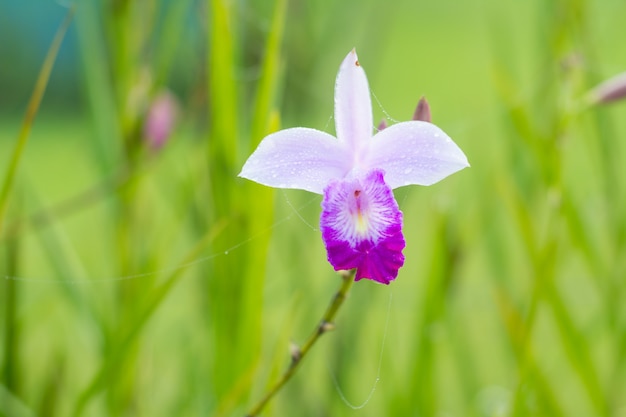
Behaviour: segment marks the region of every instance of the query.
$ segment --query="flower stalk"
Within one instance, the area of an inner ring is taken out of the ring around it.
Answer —
[[[334,329],[333,321],[337,313],[345,300],[355,280],[356,268],[349,271],[340,271],[342,282],[341,286],[335,294],[320,321],[304,345],[300,349],[292,345],[291,352],[291,362],[289,366],[277,382],[271,388],[260,401],[255,404],[245,416],[250,417],[258,416],[267,404],[281,389],[292,377],[307,354],[323,334]]]

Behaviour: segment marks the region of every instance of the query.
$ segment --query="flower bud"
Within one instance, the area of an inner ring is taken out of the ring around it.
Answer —
[[[147,113],[144,125],[144,137],[149,147],[154,150],[159,150],[167,141],[173,129],[177,116],[178,111],[176,100],[172,93],[165,91],[158,94],[151,103]]]
[[[619,100],[626,97],[626,71],[603,82],[591,90],[589,94],[589,99],[592,104],[605,104]]]
[[[413,120],[418,121],[424,121],[430,123],[432,120],[431,114],[430,107],[424,96],[419,101],[413,116]]]

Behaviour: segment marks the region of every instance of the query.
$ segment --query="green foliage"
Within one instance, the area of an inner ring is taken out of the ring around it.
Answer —
[[[407,1],[288,2],[86,0],[79,2],[69,31],[77,36],[85,111],[46,107],[44,93],[60,37],[50,47],[23,122],[0,114],[0,274],[7,277],[0,284],[0,416],[98,416],[243,415],[272,387],[289,365],[289,341],[302,345],[318,321],[340,282],[326,259],[317,227],[320,197],[297,191],[274,191],[236,177],[244,161],[265,135],[280,128],[301,125],[330,131],[334,77],[341,59],[355,46],[374,92],[375,118],[409,119],[419,98],[426,94],[433,111],[433,121],[449,133],[467,154],[472,167],[432,187],[399,189],[396,194],[404,213],[407,263],[391,286],[357,282],[336,321],[337,329],[320,340],[262,415],[558,416],[621,415],[626,409],[626,216],[626,183],[620,168],[626,159],[626,104],[589,108],[583,98],[596,83],[626,69],[621,40],[626,38],[626,6],[618,1],[558,0],[508,3],[486,0],[478,3]],[[166,145],[157,151],[146,145],[144,129],[150,103],[165,88],[179,95],[178,123]],[[343,398],[358,406],[369,398],[363,408],[352,410]]]

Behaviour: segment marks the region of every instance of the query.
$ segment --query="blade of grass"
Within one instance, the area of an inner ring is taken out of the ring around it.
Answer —
[[[16,280],[10,279],[5,279],[3,285],[5,290],[4,299],[5,303],[4,308],[5,319],[4,338],[3,366],[2,381],[7,390],[15,395],[19,394],[21,386],[19,369],[20,361],[20,325],[17,314],[18,308],[19,288],[19,284]],[[7,276],[17,276],[19,273],[20,249],[21,245],[20,236],[17,236],[8,242],[4,249],[6,250],[6,272]]]
[[[524,313],[515,305],[511,296],[512,290],[505,288],[506,279],[510,277],[510,260],[505,258],[503,251],[502,243],[505,239],[501,226],[490,218],[485,220],[487,227],[487,241],[489,253],[493,254],[490,258],[490,266],[493,272],[496,299],[504,326],[507,331],[506,336],[514,354],[517,365],[518,379],[517,388],[513,397],[511,416],[525,415],[528,396],[531,392],[537,395],[544,407],[543,411],[548,415],[563,417],[564,413],[548,380],[539,366],[535,358],[531,336],[532,323],[538,309],[542,275],[535,277],[533,293],[529,305]],[[527,252],[528,262],[535,265],[539,256],[536,252],[536,236],[535,225],[531,217],[532,212],[528,209],[517,188],[506,184],[511,178],[505,177],[497,180],[497,188],[505,201],[505,206],[509,211],[509,215],[513,220],[513,225],[516,235],[520,236]],[[544,262],[543,266],[550,266]]]
[[[245,210],[237,204],[237,198],[242,188],[235,182],[237,171],[236,163],[241,135],[240,126],[245,120],[239,120],[238,103],[238,91],[235,76],[236,72],[235,27],[232,17],[234,4],[226,0],[207,0],[210,26],[208,33],[208,89],[210,127],[207,145],[209,174],[211,192],[210,203],[211,209],[209,223],[225,220],[234,225],[232,230],[216,239],[214,246],[216,251],[232,247],[248,238],[245,230],[248,220],[245,216]],[[209,376],[214,398],[222,398],[229,393],[236,383],[238,375],[245,370],[240,365],[240,353],[245,346],[237,342],[238,328],[245,319],[240,313],[242,304],[241,296],[248,248],[244,248],[237,257],[225,256],[214,259],[210,275],[221,278],[207,281],[207,315],[210,319],[209,325],[216,340]]]
[[[249,348],[246,350],[252,354],[242,355],[241,370],[248,369],[260,360],[262,340],[262,320],[264,276],[258,272],[265,270],[269,242],[271,235],[263,232],[270,229],[274,214],[274,190],[268,187],[261,187],[251,182],[247,182],[244,189],[247,201],[255,201],[255,205],[242,205],[246,210],[246,215],[249,220],[248,235],[262,237],[255,240],[254,246],[248,253],[248,260],[244,268],[244,284],[242,288],[242,307],[244,320],[237,336],[238,340]],[[252,150],[264,136],[270,133],[270,129],[278,130],[278,125],[273,123],[273,113],[271,109],[274,105],[279,71],[284,22],[287,5],[287,0],[275,0],[272,22],[267,40],[262,74],[257,89],[256,105],[252,117],[252,130],[248,150]]]
[[[94,320],[97,324],[102,325],[102,318],[96,309],[95,304],[83,298],[78,290],[77,286],[72,283],[72,279],[76,279],[87,276],[86,270],[67,237],[51,213],[40,211],[41,216],[46,219],[46,223],[50,226],[46,231],[41,230],[37,232],[37,236],[56,274],[63,279],[59,281],[67,298],[83,319]],[[36,205],[41,206],[39,198],[34,190],[29,190],[29,197]],[[94,329],[90,325],[88,329]]]
[[[252,142],[241,127],[249,122],[238,110],[239,91],[235,80],[236,66],[234,24],[231,20],[234,7],[224,0],[211,0],[209,9],[212,29],[209,34],[209,102],[211,121],[210,137],[208,147],[213,213],[213,219],[230,219],[239,226],[216,241],[214,246],[220,250],[237,245],[254,235],[254,244],[238,252],[238,257],[227,256],[216,259],[213,266],[213,275],[222,277],[237,276],[238,280],[214,280],[209,283],[211,325],[215,335],[221,342],[216,345],[211,374],[216,398],[223,398],[231,393],[241,379],[239,375],[249,373],[256,362],[260,351],[262,299],[267,250],[271,234],[266,232],[270,229],[273,216],[273,192],[250,183],[243,184],[236,176],[240,168],[241,151],[247,153],[253,142],[257,142],[267,133],[276,83],[275,79],[282,36],[285,2],[275,2],[274,15],[265,58],[263,75],[258,88],[254,119],[263,121],[258,123],[258,131],[253,133]],[[245,390],[236,390],[245,395],[249,389],[249,384]],[[232,321],[223,319],[232,316]]]
[[[206,248],[224,229],[225,222],[216,225],[207,232],[186,255],[180,264],[181,266],[170,273],[163,283],[159,285],[147,296],[145,301],[141,303],[133,322],[123,328],[119,336],[115,338],[116,344],[111,352],[104,360],[102,364],[78,399],[72,415],[77,417],[83,414],[87,405],[94,396],[104,389],[106,383],[115,373],[120,371],[117,367],[118,363],[122,363],[130,345],[134,342],[149,319],[184,273],[190,265],[196,261],[198,257]]]
[[[94,155],[99,164],[100,169],[106,174],[116,165],[116,157],[119,153],[119,146],[122,142],[122,136],[120,124],[117,117],[117,109],[112,82],[109,75],[109,61],[106,51],[105,43],[102,34],[102,26],[95,0],[82,0],[77,10],[76,24],[80,51],[84,70],[84,84],[87,94],[86,94],[95,127]]]
[[[212,174],[217,177],[212,180],[215,193],[225,196],[231,194],[226,190],[221,190],[220,183],[223,178],[231,178],[235,173],[237,146],[240,139],[238,121],[238,95],[235,77],[236,70],[235,66],[234,31],[231,15],[231,4],[225,0],[209,0],[209,4],[211,28],[209,35],[209,93],[210,119],[209,164],[213,167]],[[223,198],[224,202],[215,201],[219,213],[225,213],[230,208],[228,198]]]
[[[579,375],[593,404],[600,413],[606,411],[606,405],[602,398],[600,383],[584,340],[578,335],[570,315],[555,288],[553,282],[557,267],[556,252],[558,235],[554,232],[548,233],[549,239],[544,243],[542,248],[538,248],[538,244],[532,236],[527,236],[525,241],[534,276],[534,285],[533,294],[523,327],[525,335],[522,339],[526,349],[530,349],[531,342],[530,338],[540,302],[545,300],[555,317],[556,323],[560,331],[564,347],[572,364]],[[532,230],[532,222],[530,218],[530,211],[521,209],[523,205],[520,199],[515,197],[511,187],[503,187],[502,191],[508,196],[507,201],[518,201],[509,205],[514,214],[518,229],[523,236]],[[559,217],[561,211],[552,214]],[[556,219],[548,223],[552,224],[557,223]],[[523,364],[528,363],[524,359]],[[521,372],[526,376],[526,372]]]
[[[63,40],[71,22],[73,17],[75,9],[73,5],[68,11],[64,20],[61,24],[54,37],[38,76],[34,90],[31,96],[21,128],[10,159],[9,164],[0,193],[0,235],[2,232],[5,215],[10,195],[14,185],[15,179],[24,150],[28,141],[29,135],[43,97],[57,56]]]
[[[17,216],[16,220],[6,226],[4,235],[0,236],[0,242],[10,239],[20,233],[25,233],[26,229],[32,229],[40,231],[48,226],[53,222],[75,214],[109,197],[116,192],[130,179],[125,171],[115,173],[112,177],[105,179],[89,188],[50,206],[41,208],[23,217]]]
[[[176,62],[174,58],[179,45],[180,38],[183,32],[181,29],[184,25],[184,20],[187,16],[192,0],[179,0],[179,1],[168,3],[169,7],[165,13],[165,20],[162,28],[159,34],[156,62],[155,67],[155,86],[159,87],[163,85],[167,82],[172,64]]]
[[[571,74],[559,74],[555,68],[559,68],[555,58],[562,55],[562,50],[570,35],[576,31],[577,23],[569,20],[578,15],[568,9],[565,14],[557,1],[538,2],[539,25],[537,32],[543,33],[537,50],[539,57],[539,83],[545,87],[542,96],[534,98],[529,104],[532,111],[527,118],[519,119],[515,107],[508,101],[510,117],[509,131],[530,145],[523,152],[524,158],[518,157],[521,152],[516,152],[516,160],[527,159],[542,172],[531,188],[541,193],[566,193],[562,177],[562,155],[558,141],[567,135],[572,119],[566,104]],[[601,399],[599,380],[584,343],[577,335],[574,322],[553,285],[560,265],[556,259],[556,249],[561,238],[557,225],[563,220],[572,220],[567,208],[557,204],[548,205],[540,201],[529,206],[513,192],[511,187],[502,187],[503,194],[513,196],[506,199],[516,225],[517,233],[522,233],[533,276],[533,292],[523,328],[524,335],[521,339],[524,347],[523,352],[530,350],[532,330],[540,303],[545,303],[550,310],[560,331],[561,340],[569,359],[584,385],[592,403],[601,414],[607,410]],[[531,217],[535,207],[546,211],[548,227],[543,237],[537,233],[533,236],[528,236],[528,231],[534,229],[536,224]],[[530,375],[525,370],[527,352],[522,357],[522,376],[516,398],[518,413],[524,377]],[[537,175],[522,170],[518,162],[517,177],[523,180]]]
[[[431,241],[432,252],[429,257],[432,261],[427,274],[427,282],[421,305],[420,319],[415,349],[416,355],[413,367],[411,380],[414,388],[407,391],[411,395],[407,399],[406,408],[413,406],[419,415],[435,415],[438,408],[439,395],[436,382],[437,352],[433,344],[432,333],[433,326],[440,320],[443,313],[445,296],[450,275],[453,265],[447,257],[445,238],[445,226],[441,213],[436,213],[431,220],[435,225]]]
[[[526,400],[528,395],[527,390],[531,389],[538,395],[543,405],[546,415],[557,417],[565,415],[548,380],[535,359],[532,346],[526,343],[525,319],[513,302],[507,291],[500,285],[496,285],[496,298],[507,333],[508,339],[518,361],[522,364],[519,368],[519,381],[525,381],[527,385],[519,384],[514,397],[510,416],[523,416],[528,414],[524,407],[528,405]]]
[[[608,405],[604,396],[602,385],[595,366],[592,360],[587,341],[579,332],[562,298],[553,282],[547,282],[545,293],[555,320],[557,322],[565,350],[574,368],[579,375],[581,381],[584,385],[591,400],[599,415],[609,415],[608,410]]]
[[[21,399],[16,396],[2,384],[0,384],[0,415],[15,417],[34,417],[38,415],[24,403]]]
[[[283,39],[285,16],[287,8],[287,0],[276,0],[271,24],[266,43],[263,65],[260,79],[258,84],[251,131],[251,141],[247,152],[252,152],[256,147],[262,138],[269,133],[269,126],[271,111],[275,100],[280,72],[281,56],[281,48]]]

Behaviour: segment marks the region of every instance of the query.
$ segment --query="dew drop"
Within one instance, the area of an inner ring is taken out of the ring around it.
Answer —
[[[412,172],[413,169],[411,168],[407,168],[404,170],[404,174],[408,174]]]
[[[227,249],[225,252],[224,250],[224,255],[228,255],[229,253],[229,252]]]

